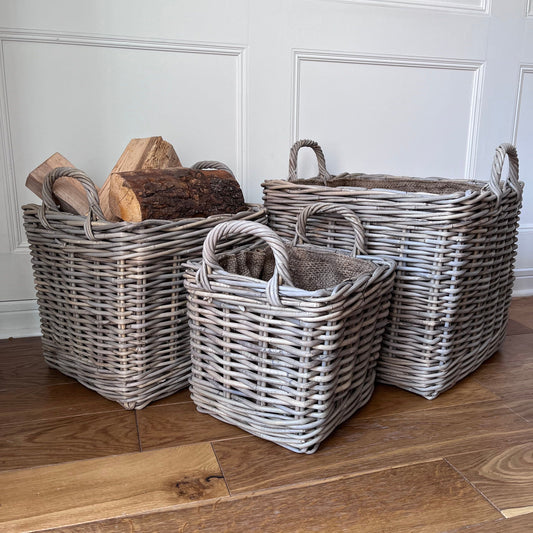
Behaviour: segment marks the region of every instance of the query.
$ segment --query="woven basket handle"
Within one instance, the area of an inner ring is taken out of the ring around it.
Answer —
[[[325,215],[329,213],[335,213],[344,217],[351,224],[354,234],[354,244],[351,254],[354,258],[358,253],[366,255],[365,238],[365,231],[359,218],[349,208],[334,204],[322,202],[317,202],[306,207],[300,212],[297,219],[293,244],[294,245],[300,244],[304,242],[309,242],[306,233],[307,222],[310,217],[318,214]]]
[[[92,231],[91,221],[97,219],[105,221],[106,218],[101,209],[97,190],[92,180],[81,170],[69,167],[58,167],[49,172],[45,177],[42,189],[42,199],[43,203],[39,212],[39,217],[42,224],[47,228],[52,229],[46,215],[46,209],[57,211],[58,209],[53,198],[53,188],[55,181],[61,177],[67,176],[75,179],[80,182],[86,192],[89,206],[89,212],[85,220],[84,228],[86,236],[92,240],[96,240]]]
[[[522,196],[522,189],[519,182],[519,162],[516,148],[512,145],[508,143],[502,143],[497,149],[493,161],[491,176],[489,183],[490,190],[497,196],[498,202],[503,194],[504,188],[505,187],[509,186],[516,191],[519,198]],[[509,170],[507,178],[502,187],[501,180],[501,175],[506,154],[508,156],[509,162]]]
[[[230,173],[234,177],[235,177],[233,173],[229,167],[223,163],[218,161],[200,161],[193,164],[190,168],[198,170],[215,169],[220,170],[224,170]]]
[[[270,305],[281,306],[279,291],[280,280],[287,285],[293,286],[288,266],[289,259],[285,246],[277,234],[265,225],[255,222],[234,220],[220,223],[209,232],[203,244],[202,263],[196,275],[196,280],[199,285],[206,290],[211,291],[208,275],[214,269],[222,269],[218,263],[215,252],[217,244],[220,240],[231,235],[248,235],[257,237],[265,241],[272,249],[275,261],[275,268],[272,278],[267,282],[266,297]]]
[[[318,177],[322,178],[325,186],[331,177],[326,168],[325,158],[322,150],[318,143],[312,140],[304,139],[294,143],[290,150],[289,163],[289,181],[297,180],[297,161],[300,148],[305,147],[311,147],[317,157],[318,169],[319,172]]]

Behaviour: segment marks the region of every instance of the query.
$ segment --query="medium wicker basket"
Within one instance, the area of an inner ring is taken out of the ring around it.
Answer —
[[[30,248],[40,316],[44,358],[48,364],[127,409],[140,409],[153,401],[188,386],[190,363],[185,291],[183,287],[182,261],[200,257],[203,241],[209,230],[221,221],[232,219],[262,222],[266,220],[264,209],[250,204],[247,210],[231,215],[218,215],[206,218],[192,218],[173,221],[149,220],[138,223],[104,221],[95,187],[90,179],[80,170],[63,168],[51,172],[46,178],[43,189],[43,205],[23,205],[25,228]],[[85,217],[58,211],[51,194],[54,181],[61,176],[76,177],[87,191],[91,212]],[[247,243],[243,237],[221,246],[234,248]]]
[[[267,180],[262,185],[270,226],[284,238],[293,236],[296,218],[301,209],[318,201],[344,206],[360,217],[365,229],[369,253],[390,257],[397,262],[397,273],[391,304],[390,323],[385,333],[378,369],[378,381],[395,385],[432,399],[470,373],[497,350],[504,338],[514,278],[513,267],[516,255],[518,223],[523,186],[518,177],[518,160],[515,148],[507,143],[497,148],[489,182],[435,178],[427,179],[383,175],[345,174],[331,177],[327,171],[323,153],[317,142],[304,140],[296,142],[290,153],[289,180]],[[309,234],[322,245],[345,249],[350,247],[350,229],[343,220],[333,217],[309,222]],[[310,146],[318,157],[319,177],[310,179],[297,179],[297,155],[302,146]],[[509,175],[505,181],[500,180],[506,154],[509,160]]]
[[[392,260],[333,251],[307,244],[284,244],[268,226],[246,221],[233,221],[220,224],[209,233],[204,243],[203,262],[186,263],[185,286],[188,292],[188,308],[191,333],[191,396],[198,410],[298,453],[313,453],[324,439],[340,424],[368,401],[374,389],[376,363],[387,318],[395,266]],[[229,235],[255,235],[271,246],[215,256],[215,246]],[[299,228],[304,227],[306,217],[319,211],[342,213],[354,224],[359,249],[362,243],[360,222],[349,211],[338,207],[319,204],[304,212],[299,221]]]

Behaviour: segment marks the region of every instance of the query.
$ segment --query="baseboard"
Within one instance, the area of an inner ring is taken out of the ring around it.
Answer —
[[[0,302],[0,339],[23,337],[40,336],[40,324],[38,310],[36,300],[22,300],[20,301],[10,301]],[[517,269],[513,293],[513,297],[520,297],[533,296],[533,269]]]
[[[0,302],[0,339],[4,339],[12,337],[25,337],[40,336],[40,322],[36,300],[22,300],[18,301],[8,301]]]
[[[518,297],[533,296],[533,268],[522,268],[515,270],[515,281],[513,289],[513,297]]]

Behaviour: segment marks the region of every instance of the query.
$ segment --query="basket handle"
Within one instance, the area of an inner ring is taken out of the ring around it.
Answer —
[[[365,232],[359,217],[352,211],[346,207],[330,203],[322,202],[317,202],[306,207],[299,213],[296,224],[295,233],[293,241],[293,246],[305,242],[309,242],[306,233],[307,222],[309,217],[318,214],[325,215],[329,213],[335,213],[344,217],[351,224],[354,234],[354,243],[351,255],[354,258],[358,253],[366,255],[365,236]]]
[[[234,177],[235,177],[231,169],[225,164],[221,162],[217,161],[213,161],[209,160],[210,161],[200,161],[193,164],[190,168],[193,169],[198,170],[215,169],[220,170],[224,170],[230,173]]]
[[[331,177],[326,167],[325,158],[322,149],[315,140],[303,139],[295,142],[290,150],[289,161],[289,181],[297,180],[297,161],[300,148],[305,147],[311,147],[317,157],[318,169],[319,172],[318,177],[322,178],[325,186]]]
[[[288,266],[288,254],[284,244],[276,233],[268,227],[257,222],[232,220],[220,223],[209,232],[204,241],[202,253],[202,262],[196,276],[196,282],[205,290],[211,291],[208,275],[214,269],[220,269],[215,252],[217,243],[222,239],[230,235],[249,235],[257,237],[265,241],[272,249],[275,261],[275,266],[273,276],[267,283],[266,296],[269,304],[275,306],[282,306],[279,294],[279,286],[280,280],[287,285],[293,286]]]
[[[42,224],[49,229],[52,229],[49,222],[46,217],[46,209],[58,211],[57,205],[55,203],[53,197],[53,186],[56,180],[62,177],[67,176],[75,179],[80,182],[86,192],[89,206],[89,212],[85,219],[84,230],[87,237],[91,240],[96,240],[92,231],[91,221],[99,219],[99,220],[107,221],[100,206],[98,193],[96,187],[91,179],[81,170],[69,167],[58,167],[49,172],[45,177],[42,188],[42,199],[43,203],[39,211],[39,219]]]
[[[489,185],[490,190],[496,195],[499,203],[505,187],[509,186],[516,191],[519,198],[522,198],[522,189],[519,182],[519,162],[516,147],[508,143],[502,143],[497,149],[494,157]],[[506,155],[508,156],[509,162],[509,171],[503,187],[501,183],[501,174]]]

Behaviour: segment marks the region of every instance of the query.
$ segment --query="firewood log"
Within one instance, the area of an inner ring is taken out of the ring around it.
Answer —
[[[231,173],[225,170],[200,170],[188,168],[170,168],[166,169],[149,169],[138,171],[116,173],[112,175],[109,195],[111,212],[116,216],[124,220],[134,222],[150,219],[162,219],[171,220],[187,217],[206,217],[211,215],[225,213],[234,214],[247,208],[240,185]]]
[[[89,211],[89,205],[87,199],[87,194],[81,184],[76,179],[66,176],[58,178],[54,184],[53,191],[55,201],[59,205],[61,210],[74,214],[87,215]],[[42,199],[42,188],[45,177],[52,170],[59,167],[75,167],[72,163],[59,153],[56,152],[40,165],[30,172],[26,180],[25,186]]]
[[[116,173],[146,169],[152,169],[172,167],[181,167],[180,161],[172,145],[159,136],[146,138],[136,138],[131,140],[127,146],[99,192],[99,198],[101,207],[104,214],[108,220],[112,221],[121,220],[111,211],[109,195],[112,177]]]

